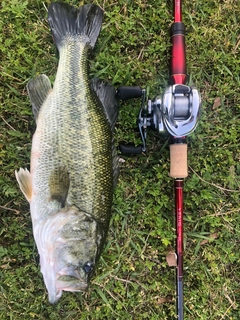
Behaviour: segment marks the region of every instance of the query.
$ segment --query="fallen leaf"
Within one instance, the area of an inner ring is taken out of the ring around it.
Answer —
[[[222,98],[218,97],[216,99],[215,97],[214,103],[212,109],[213,107],[213,110],[219,107],[220,105],[221,107],[221,99]]]
[[[167,303],[172,301],[172,296],[167,296],[165,297],[158,297],[157,302],[159,304]]]
[[[200,245],[204,245],[208,243],[210,240],[211,239],[213,239],[213,240],[218,238],[218,233],[214,233],[209,236],[210,239],[208,240],[209,239],[202,240],[204,241],[201,241]]]
[[[168,266],[172,267],[173,266],[177,266],[177,256],[175,252],[171,251],[166,255],[166,260],[168,264]]]

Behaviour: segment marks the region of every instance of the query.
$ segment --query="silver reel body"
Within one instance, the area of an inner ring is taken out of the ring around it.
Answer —
[[[147,127],[151,127],[160,132],[168,131],[169,134],[174,137],[184,137],[193,132],[197,125],[200,113],[201,105],[201,98],[197,89],[184,85],[169,85],[166,89],[162,96],[157,96],[152,100],[148,100],[146,103],[146,94],[145,90],[142,90],[143,97],[142,102],[142,107],[139,114],[138,124],[143,143],[143,151],[147,150],[145,144]]]

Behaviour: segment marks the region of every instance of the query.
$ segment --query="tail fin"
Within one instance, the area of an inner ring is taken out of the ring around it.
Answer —
[[[48,12],[48,18],[49,24],[51,28],[55,43],[58,48],[61,47],[61,44],[66,37],[73,36],[80,36],[83,41],[87,43],[93,48],[95,44],[101,29],[103,16],[103,12],[98,6],[93,4],[89,4],[76,8],[66,3],[56,3],[58,2],[50,4]]]

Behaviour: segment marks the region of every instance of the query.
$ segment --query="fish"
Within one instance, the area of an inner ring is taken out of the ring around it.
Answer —
[[[36,123],[36,129],[32,139],[30,170],[21,168],[15,172],[16,178],[21,190],[30,204],[30,210],[34,237],[40,258],[40,265],[50,304],[56,303],[62,295],[63,291],[86,292],[105,244],[111,216],[114,189],[117,182],[119,171],[118,158],[114,141],[113,133],[118,113],[118,103],[114,87],[108,83],[96,78],[90,79],[89,74],[88,57],[95,45],[102,26],[103,12],[97,5],[87,4],[77,8],[65,3],[51,3],[48,10],[48,19],[55,44],[59,52],[59,59],[57,71],[53,88],[48,77],[42,74],[30,80],[27,85],[27,90],[32,106],[32,110]]]

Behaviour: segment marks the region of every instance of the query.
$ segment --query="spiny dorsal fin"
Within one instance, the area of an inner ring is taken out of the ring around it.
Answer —
[[[30,80],[27,85],[27,90],[32,106],[32,111],[36,122],[39,112],[39,111],[43,103],[52,89],[51,83],[49,79],[46,75],[42,74],[35,78]]]
[[[113,188],[115,188],[117,184],[120,171],[119,158],[114,141],[114,139],[113,138],[112,146],[112,150],[113,166]]]
[[[32,197],[32,181],[30,172],[26,169],[25,169],[19,168],[21,169],[17,172],[15,169],[15,175],[19,185],[22,192],[26,198],[28,202],[30,202]]]

